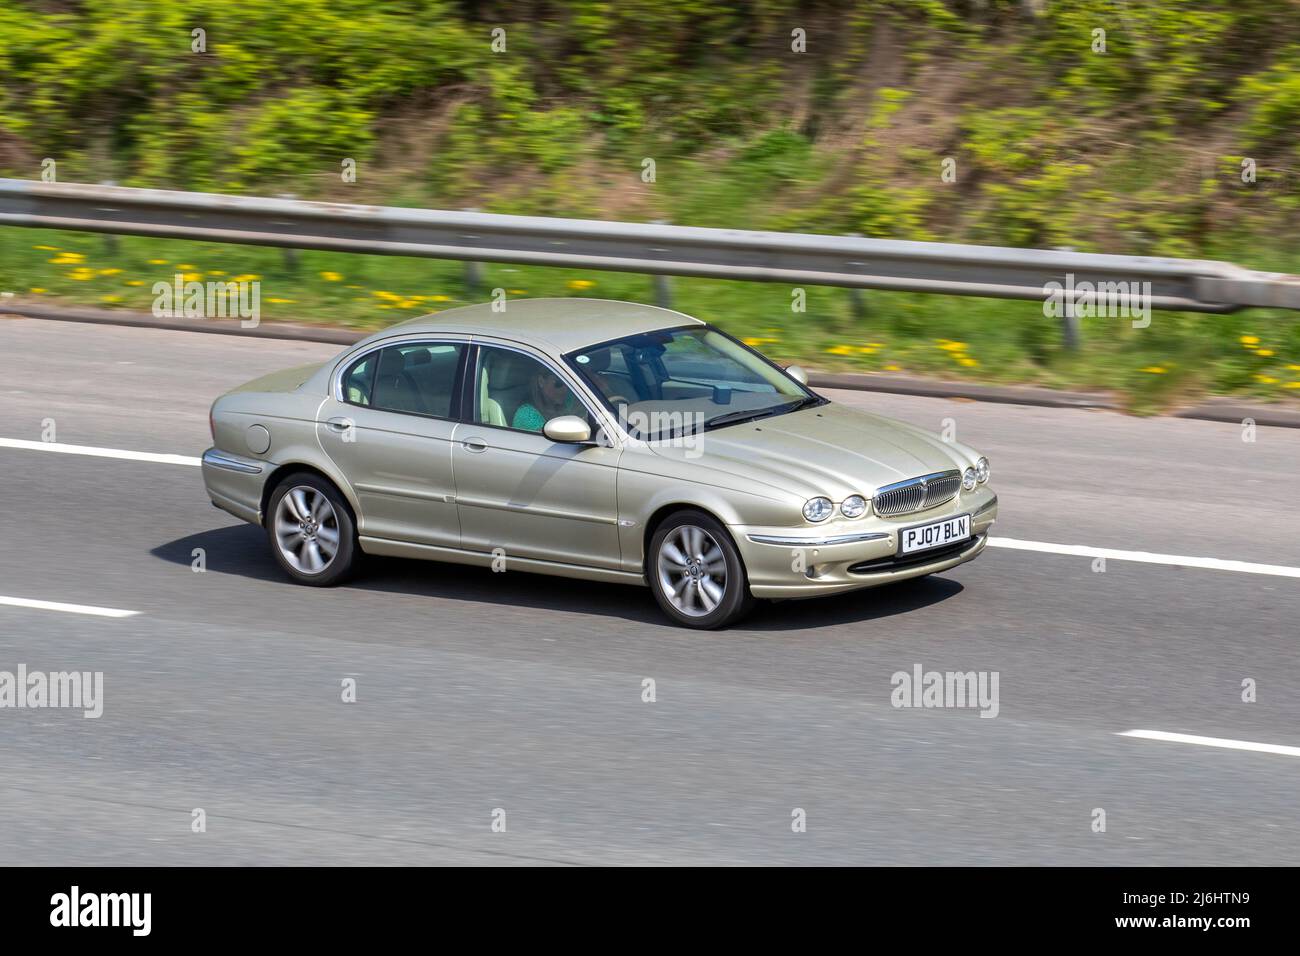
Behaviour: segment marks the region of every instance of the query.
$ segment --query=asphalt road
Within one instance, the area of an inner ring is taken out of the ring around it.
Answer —
[[[193,466],[0,447],[0,597],[136,610],[122,619],[0,604],[0,670],[103,671],[104,716],[85,720],[79,710],[0,710],[0,861],[39,864],[518,863],[1283,864],[1300,858],[1300,756],[1118,736],[1133,728],[1300,747],[1300,578],[1110,559],[1099,573],[1090,557],[990,547],[979,560],[935,578],[819,601],[762,606],[741,628],[703,635],[667,625],[646,590],[418,562],[374,561],[363,579],[333,591],[294,587],[275,568],[261,533],[210,507]],[[1002,538],[1300,567],[1300,527],[1288,495],[1300,458],[1300,432],[1262,427],[1250,444],[1236,425],[854,393],[826,393],[937,430],[952,418],[959,438],[992,458]],[[208,443],[206,408],[218,393],[266,371],[329,357],[335,346],[0,318],[0,439],[39,440],[49,418],[60,443],[197,457]],[[923,670],[998,672],[999,715],[984,720],[972,709],[894,709],[890,675]],[[358,702],[342,703],[340,684],[355,677]],[[207,832],[191,832],[192,809],[206,811]],[[806,810],[807,832],[791,832],[793,809]],[[1257,681],[1257,701],[1241,701],[1245,678]],[[191,569],[194,548],[206,550],[207,572]],[[505,809],[506,832],[492,831],[493,809]],[[1106,832],[1093,832],[1094,808],[1106,810]],[[642,702],[643,679],[655,680],[656,701]]]

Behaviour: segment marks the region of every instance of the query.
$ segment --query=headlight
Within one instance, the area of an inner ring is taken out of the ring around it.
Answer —
[[[970,491],[976,487],[977,481],[976,472],[974,468],[967,468],[963,474],[962,483],[963,490]]]
[[[810,522],[819,522],[829,517],[834,512],[834,506],[830,499],[825,497],[818,497],[808,501],[803,507],[803,515]]]
[[[975,468],[977,481],[982,484],[988,481],[990,474],[990,466],[987,458],[981,457],[977,462]]]
[[[868,503],[865,498],[859,495],[852,495],[844,500],[841,504],[840,509],[844,517],[852,519],[860,517],[868,511]]]

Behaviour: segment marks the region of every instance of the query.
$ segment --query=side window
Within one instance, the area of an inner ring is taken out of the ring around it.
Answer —
[[[463,345],[446,343],[420,343],[386,347],[378,352],[371,397],[369,404],[378,409],[450,418],[454,385]]]
[[[526,355],[506,349],[486,347],[480,349],[474,392],[475,420],[484,424],[540,433],[548,420],[563,415],[575,415],[589,419],[586,408],[563,380],[548,366]]]
[[[353,405],[367,406],[371,404],[372,387],[377,355],[373,351],[348,369],[342,380],[343,401]]]

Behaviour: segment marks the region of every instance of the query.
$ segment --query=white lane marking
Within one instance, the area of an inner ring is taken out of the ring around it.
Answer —
[[[1262,564],[1242,561],[1050,543],[990,536],[988,546],[1093,558],[1100,557],[1116,560],[1300,578],[1300,567]],[[201,466],[201,459],[196,457],[144,452],[18,439],[0,438],[0,447],[12,448],[190,466]]]
[[[1269,744],[1238,740],[1147,730],[1130,730],[1116,735],[1160,741],[1193,744],[1205,746],[1293,756],[1300,757],[1300,747],[1293,746]]]
[[[58,453],[141,461],[156,463],[192,466],[201,466],[201,459],[196,457],[143,452],[60,443],[4,438],[0,438],[0,447],[44,451]]]
[[[4,596],[0,596],[0,605],[4,605],[25,608],[104,617],[113,618],[123,618],[137,615],[142,612],[129,610],[38,600]]]
[[[988,546],[1020,550],[1068,555],[1093,558],[1100,557],[1108,559],[1246,573],[1300,578],[1300,567],[1263,564],[1234,560],[1177,555],[1060,544],[996,537],[990,537]]]

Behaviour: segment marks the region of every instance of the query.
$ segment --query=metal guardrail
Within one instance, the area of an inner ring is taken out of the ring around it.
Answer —
[[[1252,271],[1224,262],[860,238],[383,207],[116,187],[0,179],[0,225],[20,226],[350,252],[606,270],[641,273],[991,297],[1042,301],[1047,283],[1150,283],[1148,307],[1165,310],[1228,312],[1251,307],[1300,308],[1300,276]]]

